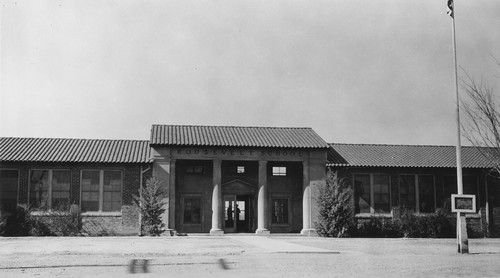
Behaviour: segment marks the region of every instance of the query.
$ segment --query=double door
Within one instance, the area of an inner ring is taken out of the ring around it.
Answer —
[[[224,195],[224,233],[248,233],[253,231],[254,214],[253,205],[253,198],[249,195]]]

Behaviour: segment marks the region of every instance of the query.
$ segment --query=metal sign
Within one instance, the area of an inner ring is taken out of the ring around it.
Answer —
[[[476,213],[476,196],[474,195],[462,194],[452,194],[451,197],[451,202],[452,212],[457,213]]]

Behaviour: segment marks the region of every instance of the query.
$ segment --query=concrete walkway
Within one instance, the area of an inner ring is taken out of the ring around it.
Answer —
[[[239,235],[237,236],[224,236],[233,240],[241,242],[250,245],[263,249],[268,252],[273,253],[340,253],[325,249],[292,243],[287,242],[280,240],[274,239],[271,237],[259,236],[251,235],[245,236]]]

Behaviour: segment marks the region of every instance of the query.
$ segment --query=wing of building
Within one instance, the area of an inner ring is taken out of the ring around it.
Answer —
[[[139,217],[132,198],[152,175],[160,179],[168,194],[168,207],[162,218],[169,229],[179,232],[220,234],[225,233],[292,233],[313,234],[317,210],[315,201],[319,186],[324,185],[327,168],[336,171],[347,180],[354,190],[355,217],[362,218],[374,216],[393,217],[393,209],[402,205],[414,209],[416,213],[433,213],[436,209],[449,207],[450,195],[456,192],[455,148],[450,146],[377,145],[357,144],[327,144],[312,128],[214,126],[152,125],[150,140],[109,140],[30,138],[0,138],[0,208],[4,214],[18,205],[28,204],[36,210],[55,210],[62,204],[78,205],[82,212],[84,226],[95,222],[120,234],[137,234],[139,230]],[[476,194],[478,213],[470,216],[470,222],[476,230],[493,234],[500,232],[500,183],[490,175],[490,169],[495,166],[496,150],[463,146],[464,193]]]

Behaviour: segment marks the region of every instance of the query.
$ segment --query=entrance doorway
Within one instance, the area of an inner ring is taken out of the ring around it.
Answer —
[[[253,225],[253,198],[249,195],[224,195],[224,233],[247,233],[252,231]]]

